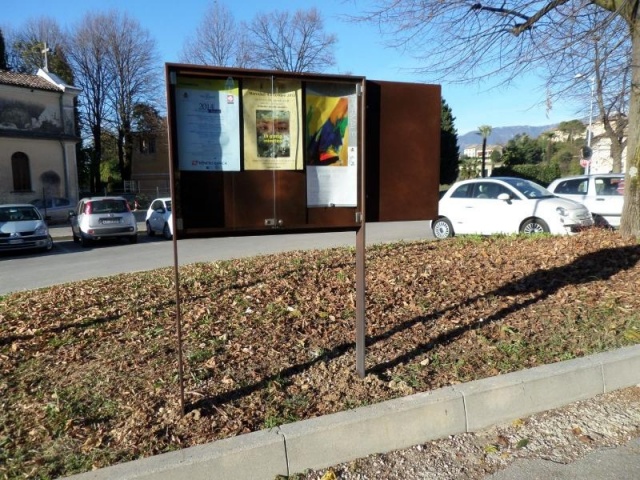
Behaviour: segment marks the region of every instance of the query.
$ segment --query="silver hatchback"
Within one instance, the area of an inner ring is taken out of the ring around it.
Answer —
[[[52,250],[53,242],[44,219],[38,210],[32,204],[7,204],[5,205],[0,205],[0,252],[33,249],[40,249],[46,251]]]
[[[79,242],[84,246],[88,246],[92,241],[113,238],[127,239],[132,244],[138,241],[137,223],[134,215],[131,211],[126,199],[122,197],[92,197],[81,199],[78,203],[76,210],[69,213],[74,242]]]

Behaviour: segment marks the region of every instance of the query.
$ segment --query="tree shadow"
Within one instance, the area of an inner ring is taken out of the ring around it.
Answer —
[[[488,296],[508,297],[530,293],[532,297],[520,302],[515,301],[487,317],[472,323],[454,328],[427,342],[417,344],[415,348],[386,362],[375,365],[367,372],[384,377],[387,370],[416,358],[438,346],[447,345],[465,333],[479,328],[487,324],[503,319],[508,315],[532,305],[549,297],[565,286],[585,284],[608,279],[617,273],[634,267],[640,260],[640,245],[604,249],[581,256],[569,264],[539,271],[507,283],[489,292],[469,298],[463,302],[437,311],[425,316],[416,317],[401,323],[385,332],[375,336],[367,336],[366,344],[370,346],[388,339],[394,335],[405,331],[418,324],[424,324],[435,321],[445,313],[470,305]],[[302,373],[318,363],[329,361],[355,350],[355,342],[344,342],[325,352],[312,360],[283,369],[262,379],[256,383],[214,396],[202,398],[187,404],[186,411],[200,409],[202,415],[210,415],[215,413],[218,405],[237,400],[267,387],[270,382],[287,378]]]
[[[121,314],[104,317],[95,318],[79,322],[71,322],[48,328],[40,329],[35,333],[20,335],[9,335],[0,337],[0,346],[4,346],[12,343],[16,341],[26,341],[31,340],[39,336],[50,333],[59,334],[71,329],[85,329],[116,321],[122,318]]]
[[[617,273],[634,267],[640,260],[640,245],[604,249],[581,256],[567,265],[536,271],[526,276],[508,283],[484,294],[469,298],[465,302],[434,313],[426,317],[418,317],[401,324],[387,332],[371,339],[371,344],[388,338],[417,324],[434,320],[445,312],[470,305],[485,297],[497,296],[502,297],[511,297],[528,293],[533,295],[528,299],[521,302],[515,301],[487,317],[470,324],[458,326],[428,342],[418,344],[415,349],[386,362],[374,366],[369,372],[383,375],[386,370],[412,360],[438,346],[446,345],[467,332],[503,319],[509,315],[526,308],[549,297],[566,286],[584,284],[608,279]]]

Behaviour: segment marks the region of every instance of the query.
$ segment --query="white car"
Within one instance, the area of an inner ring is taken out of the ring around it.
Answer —
[[[147,234],[149,236],[154,236],[156,233],[161,234],[167,239],[171,239],[173,235],[173,226],[171,204],[171,197],[166,197],[164,198],[158,198],[152,201],[147,211],[145,222]]]
[[[493,177],[461,181],[454,184],[443,196],[439,203],[438,218],[431,223],[434,236],[440,239],[450,237],[456,234],[511,234],[522,233],[527,234],[538,233],[569,234],[594,224],[591,213],[580,203],[557,197],[540,185],[524,179],[509,177]]]
[[[93,241],[114,238],[126,239],[133,244],[138,242],[137,229],[137,223],[126,199],[122,197],[91,197],[81,199],[78,203],[76,210],[69,213],[69,217],[74,242],[80,242],[83,247],[89,246]]]
[[[33,249],[40,249],[46,251],[52,250],[53,242],[48,230],[48,228],[43,216],[36,207],[30,204],[6,204],[0,206],[0,252]]]
[[[620,173],[577,175],[554,180],[548,188],[554,195],[576,201],[586,206],[592,214],[596,225],[619,229],[624,200],[624,174]]]

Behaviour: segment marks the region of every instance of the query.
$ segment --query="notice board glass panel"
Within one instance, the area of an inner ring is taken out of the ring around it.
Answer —
[[[228,231],[250,231],[254,233],[276,229],[283,230],[357,228],[361,186],[360,133],[360,99],[357,93],[364,81],[363,77],[319,76],[237,69],[227,69],[167,64],[169,130],[171,158],[170,162],[178,237],[224,233]]]

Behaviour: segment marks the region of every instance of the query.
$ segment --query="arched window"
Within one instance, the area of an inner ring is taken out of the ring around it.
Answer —
[[[17,152],[12,155],[11,159],[13,176],[13,190],[17,192],[32,191],[31,183],[31,179],[28,156],[22,152]]]

